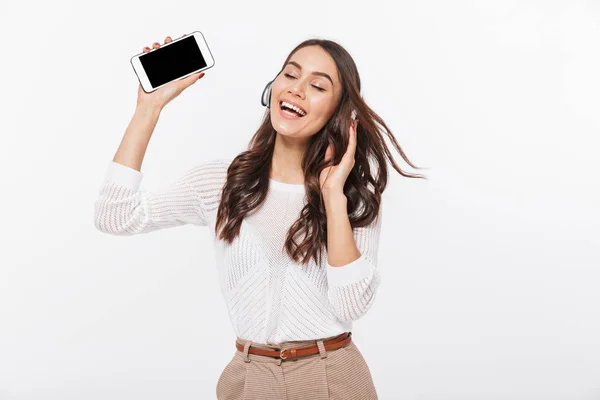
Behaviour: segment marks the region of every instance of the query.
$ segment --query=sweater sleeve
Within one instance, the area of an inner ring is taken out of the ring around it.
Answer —
[[[346,322],[350,322],[358,319],[364,315],[372,305],[381,279],[377,264],[378,247],[382,220],[382,207],[380,203],[379,215],[369,225],[353,229],[355,242],[361,254],[359,258],[348,264],[338,267],[334,267],[327,263],[328,297],[339,320]]]
[[[218,202],[216,196],[221,194],[217,187],[225,180],[227,164],[224,160],[211,160],[199,164],[188,170],[173,182],[155,191],[146,191],[138,189],[144,173],[118,163],[111,161],[106,171],[105,178],[96,200],[94,218],[96,228],[105,233],[122,236],[139,234],[189,224],[200,226],[208,226],[208,214]]]

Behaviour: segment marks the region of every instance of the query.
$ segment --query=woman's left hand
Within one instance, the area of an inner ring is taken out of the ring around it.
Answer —
[[[319,175],[321,191],[325,194],[343,194],[343,190],[346,180],[355,164],[356,136],[356,132],[358,121],[352,121],[349,130],[349,136],[348,147],[339,164],[325,168]],[[333,146],[330,144],[327,149],[325,155],[324,160],[327,161],[331,158],[333,151]]]

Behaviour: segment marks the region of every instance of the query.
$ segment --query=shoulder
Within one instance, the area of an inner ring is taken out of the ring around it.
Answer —
[[[195,164],[183,175],[182,180],[197,194],[199,199],[203,204],[206,211],[215,211],[220,201],[222,190],[226,182],[228,168],[233,159],[223,158],[217,158],[199,162]]]
[[[212,159],[199,162],[195,164],[185,172],[182,178],[189,184],[193,186],[193,187],[204,186],[209,182],[218,182],[226,179],[227,171],[232,160],[225,158],[220,158],[216,159]]]

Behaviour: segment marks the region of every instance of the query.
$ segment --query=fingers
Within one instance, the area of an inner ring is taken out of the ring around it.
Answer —
[[[143,52],[148,52],[153,49],[157,49],[161,47],[160,43],[156,42],[155,41],[152,45],[152,49],[149,47],[145,47],[143,48]],[[172,42],[172,38],[169,36],[167,36],[164,41],[165,44]],[[186,36],[186,34],[183,34],[182,37]]]
[[[355,161],[356,141],[356,131],[355,124],[351,123],[349,130],[349,133],[347,149],[342,157],[342,162],[350,162],[353,166]]]
[[[349,128],[348,144],[347,149],[341,159],[354,159],[357,144],[357,140],[356,138],[358,121],[352,121]],[[327,148],[325,154],[324,159],[326,162],[330,160],[333,155],[334,150],[333,145],[329,144]]]
[[[348,146],[346,151],[343,157],[346,158],[346,157],[351,159],[354,160],[356,147],[356,131],[357,121],[353,121],[349,129],[349,137]]]
[[[193,74],[181,80],[184,87],[184,88],[189,86],[195,83],[196,82],[206,74],[204,72],[200,72],[200,73]]]

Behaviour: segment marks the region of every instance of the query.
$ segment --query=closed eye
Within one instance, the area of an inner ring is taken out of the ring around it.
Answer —
[[[310,85],[313,87],[319,90],[320,91],[324,91],[326,90],[322,88],[314,85]],[[295,77],[291,76],[291,75],[286,73],[286,74],[283,75],[286,77],[296,79]]]

